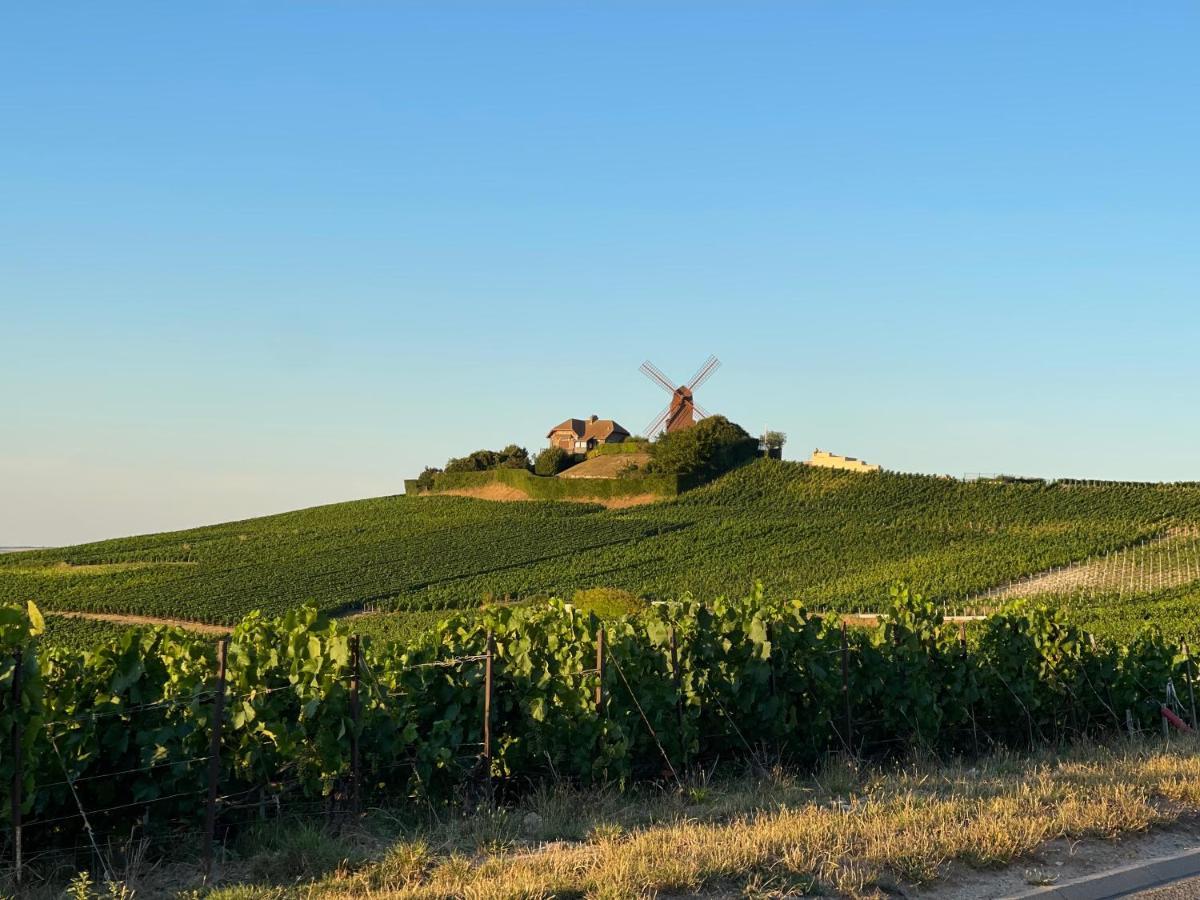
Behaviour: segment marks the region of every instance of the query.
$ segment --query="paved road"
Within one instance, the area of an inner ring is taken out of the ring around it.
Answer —
[[[1141,900],[1198,900],[1200,896],[1200,877],[1195,877],[1160,887],[1122,896]]]

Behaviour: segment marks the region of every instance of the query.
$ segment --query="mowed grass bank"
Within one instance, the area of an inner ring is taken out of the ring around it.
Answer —
[[[1077,748],[1059,756],[992,757],[973,763],[912,765],[883,772],[835,762],[815,777],[774,776],[697,780],[680,789],[651,794],[579,793],[564,789],[541,792],[514,809],[404,828],[396,817],[377,811],[346,831],[325,831],[312,822],[269,825],[243,840],[222,873],[226,883],[211,895],[222,900],[298,897],[451,898],[643,897],[695,893],[723,896],[786,896],[815,891],[850,897],[878,897],[900,885],[922,885],[937,881],[954,865],[986,870],[1028,860],[1044,843],[1058,838],[1111,840],[1193,819],[1200,811],[1200,757],[1191,741],[1166,747],[1142,744],[1113,748]]]
[[[771,594],[797,597],[813,608],[872,609],[887,598],[887,587],[901,579],[932,599],[953,603],[1031,572],[1088,558],[1158,534],[1169,525],[1200,523],[1200,488],[1184,486],[996,484],[887,473],[865,476],[761,460],[674,500],[623,510],[556,502],[499,503],[451,497],[388,497],[327,506],[203,528],[0,556],[0,602],[36,601],[47,609],[125,613],[232,624],[254,608],[273,615],[310,600],[326,610],[374,608],[416,612],[473,607],[486,597],[572,596],[579,588],[612,587],[651,597],[742,595],[759,578]]]

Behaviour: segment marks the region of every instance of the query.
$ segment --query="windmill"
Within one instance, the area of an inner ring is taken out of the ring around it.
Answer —
[[[640,366],[640,371],[670,394],[672,399],[667,407],[659,414],[645,432],[646,436],[652,438],[662,431],[673,432],[691,427],[696,421],[710,415],[704,409],[694,402],[694,391],[709,378],[722,363],[714,356],[710,356],[687,383],[677,386],[659,369],[648,360]]]

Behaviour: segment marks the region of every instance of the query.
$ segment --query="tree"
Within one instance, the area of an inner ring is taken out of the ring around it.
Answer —
[[[447,473],[460,472],[485,471],[500,468],[511,468],[526,469],[531,468],[527,449],[511,443],[501,451],[481,449],[461,458],[451,458],[444,469]]]
[[[530,460],[528,452],[526,449],[515,444],[510,444],[500,451],[500,459],[496,467],[499,468],[522,468],[526,469],[530,468]]]
[[[574,462],[574,458],[560,447],[549,447],[539,452],[534,465],[534,472],[540,476],[553,476],[570,467]]]
[[[758,441],[738,425],[719,415],[707,417],[690,428],[662,434],[653,446],[653,457],[646,471],[676,474],[706,481],[754,458],[758,452]]]
[[[782,449],[787,439],[785,433],[779,431],[767,430],[762,437],[762,443],[765,448],[775,450]]]
[[[426,466],[416,480],[418,487],[422,491],[428,491],[433,489],[436,474],[437,475],[443,470]]]

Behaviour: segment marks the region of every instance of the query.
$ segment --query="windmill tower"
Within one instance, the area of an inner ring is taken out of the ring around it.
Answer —
[[[645,362],[638,368],[651,380],[671,395],[671,400],[667,407],[658,415],[645,431],[646,437],[655,438],[660,431],[674,432],[691,427],[698,420],[706,417],[710,414],[694,402],[694,391],[709,378],[722,363],[714,356],[710,356],[687,383],[677,386],[660,370],[649,361]]]

